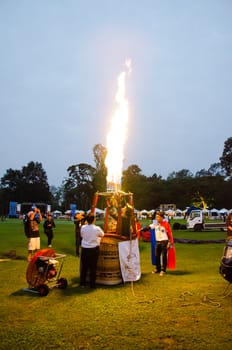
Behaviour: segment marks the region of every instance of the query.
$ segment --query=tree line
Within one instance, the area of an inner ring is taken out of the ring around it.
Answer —
[[[135,208],[139,210],[145,209],[149,210],[158,208],[161,203],[174,203],[178,208],[183,209],[187,206],[199,203],[203,198],[209,208],[232,208],[232,136],[224,142],[224,147],[222,155],[217,163],[212,164],[209,169],[202,169],[193,174],[187,169],[183,169],[178,171],[174,171],[165,179],[155,173],[151,176],[145,176],[139,166],[135,164],[130,165],[127,169],[123,171],[121,187],[124,192],[133,192]],[[78,209],[88,210],[91,206],[94,193],[98,192],[106,191],[106,180],[107,170],[105,166],[105,158],[108,150],[101,144],[98,144],[93,147],[93,152],[95,167],[85,163],[81,163],[69,166],[67,170],[68,176],[59,187],[49,186],[46,172],[43,168],[42,163],[31,161],[20,170],[7,169],[0,181],[0,209],[1,215],[7,215],[9,211],[9,202],[14,201],[20,203],[26,202],[41,203],[41,202],[51,204],[52,209],[59,209],[62,211],[69,209],[71,204],[76,204]],[[101,203],[97,204],[101,209]]]

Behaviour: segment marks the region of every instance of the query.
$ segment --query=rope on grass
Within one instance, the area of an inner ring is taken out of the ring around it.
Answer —
[[[129,258],[128,261],[130,271],[131,271],[135,272],[133,270],[132,253],[132,235],[130,235],[130,242],[128,258]],[[130,282],[131,290],[133,298],[145,298],[147,297],[143,294],[144,295],[136,295],[135,293],[134,286],[134,282],[132,279]],[[135,275],[133,272],[132,275]]]
[[[133,298],[145,298],[147,297],[143,294],[141,293],[138,295],[139,294],[135,294],[134,286],[134,282],[132,281],[131,280],[130,285]],[[128,297],[127,299],[129,299]]]
[[[162,300],[160,297],[156,296],[154,298],[142,301],[140,301],[137,303],[144,304],[152,304],[159,301],[160,303]]]
[[[227,297],[231,295],[232,293],[232,285],[229,281],[229,283],[226,287],[223,293],[219,295],[219,299],[222,300]],[[208,298],[210,301],[213,300],[208,297]],[[214,298],[215,300],[215,296],[214,294]],[[216,304],[216,301],[212,301],[215,302]],[[218,301],[217,303],[219,303]]]
[[[157,301],[161,301],[163,300],[159,297],[155,296],[155,297],[151,299],[147,299],[146,295],[140,293],[140,295],[136,294],[135,295],[134,285],[134,281],[132,280],[131,279],[130,283],[132,295],[134,299],[132,299],[134,302],[139,303],[151,304],[157,302]],[[131,271],[133,270],[132,257],[132,237],[130,237],[130,248],[129,255],[130,259],[129,260],[129,264]],[[128,297],[127,299],[129,299]]]
[[[131,289],[133,297],[135,297],[134,287],[134,283],[135,282],[131,281]]]
[[[192,292],[186,291],[180,295],[180,298],[182,298],[184,302],[180,305],[183,307],[196,305],[211,306],[217,307],[221,307],[221,303],[217,301],[212,300],[208,295],[202,294],[201,293],[200,298],[201,300],[197,302],[185,302],[186,300],[186,296],[194,297],[193,296]]]
[[[152,297],[154,298],[148,299],[147,300],[147,296],[145,294],[139,293],[140,294],[136,293],[135,295],[134,287],[134,283],[135,282],[131,281],[130,286],[131,286],[131,290],[133,298],[132,299],[128,297],[127,298],[128,301],[133,301],[134,303],[143,304],[152,304],[158,301],[162,301],[162,298],[161,298],[157,296]]]
[[[222,299],[223,299],[231,295],[232,294],[232,290],[231,286],[232,288],[232,284],[230,281],[229,283],[226,287],[222,295]]]
[[[189,291],[184,291],[186,292],[181,293],[180,298],[182,299],[182,303],[180,305],[181,307],[194,306],[201,306],[199,305],[204,306],[217,307],[217,308],[221,307],[221,303],[220,301],[215,299],[215,295],[214,297],[209,294],[201,294],[198,296],[199,300],[197,301],[189,301],[189,298],[193,299],[194,298],[194,294]],[[152,304],[158,302],[162,302],[162,298],[155,296],[151,299],[147,299],[146,295],[140,293],[140,295],[136,294],[135,293],[134,288],[134,284],[135,283],[131,282],[131,289],[133,297],[132,301],[133,301],[140,304]],[[229,283],[223,293],[221,298],[219,299],[221,300],[227,297],[232,294],[232,284],[230,283]],[[128,296],[126,300],[129,300]]]

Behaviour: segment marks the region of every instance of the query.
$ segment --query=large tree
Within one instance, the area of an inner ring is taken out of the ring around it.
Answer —
[[[99,191],[105,191],[106,189],[106,183],[107,169],[105,165],[105,160],[107,152],[107,148],[100,144],[96,144],[93,149],[93,152],[95,164],[95,170],[93,178],[94,183],[94,187]]]
[[[25,166],[20,170],[7,169],[5,175],[1,179],[1,184],[0,184],[4,201],[8,202],[11,201],[15,201],[19,203],[26,202],[33,202],[37,203],[39,202],[50,203],[51,199],[51,194],[49,188],[46,172],[44,170],[41,163],[31,161]]]
[[[222,167],[220,162],[216,163],[211,164],[208,170],[210,176],[220,176],[224,178],[225,176],[225,171]]]
[[[84,163],[79,164],[71,166],[67,169],[69,176],[64,183],[64,198],[67,209],[72,203],[77,204],[78,209],[87,210],[91,207],[91,203],[93,198],[93,196],[96,190],[93,184],[93,177],[95,172],[95,168],[88,164]]]
[[[182,169],[176,172],[174,170],[170,175],[169,173],[168,180],[175,179],[183,179],[192,178],[193,176],[192,172],[190,170],[186,169]]]
[[[224,143],[224,147],[222,155],[220,158],[221,166],[225,171],[227,177],[232,178],[232,137],[229,137]]]
[[[134,164],[130,166],[124,171],[123,170],[122,185],[122,189],[127,192],[132,192],[133,194],[135,207],[141,210],[145,208],[149,208],[151,200],[150,195],[151,187],[150,189],[150,184],[147,180],[147,178],[145,175],[141,174],[141,169],[136,165]]]

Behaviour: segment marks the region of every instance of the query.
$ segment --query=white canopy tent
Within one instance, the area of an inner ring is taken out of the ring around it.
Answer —
[[[54,212],[53,210],[53,214],[60,215],[62,214],[62,212],[58,210],[55,210]]]
[[[226,214],[227,216],[228,212],[228,209],[224,208],[223,208],[219,210],[220,214]]]

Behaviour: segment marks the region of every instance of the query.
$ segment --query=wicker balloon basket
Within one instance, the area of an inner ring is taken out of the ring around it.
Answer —
[[[119,259],[118,243],[122,240],[120,236],[108,237],[106,234],[101,241],[98,261],[96,279],[96,283],[100,284],[109,285],[116,285],[122,283],[122,278]]]
[[[101,205],[105,208],[104,217],[104,225],[103,229],[105,234],[101,241],[99,249],[99,253],[96,276],[96,284],[112,285],[116,285],[123,282],[120,265],[119,252],[119,242],[126,241],[137,237],[136,232],[133,198],[133,193],[126,193],[122,191],[108,191],[106,192],[97,192],[94,197],[91,209],[91,213],[94,215],[97,204],[100,198]]]
[[[229,240],[224,248],[224,253],[222,259],[221,257],[221,262],[220,266],[219,271],[223,278],[227,280],[228,282],[232,283],[232,240]]]

